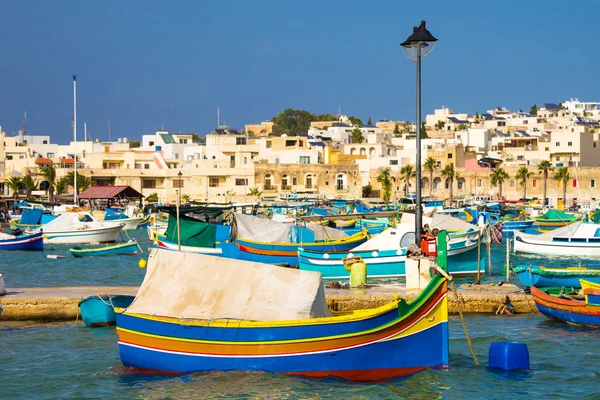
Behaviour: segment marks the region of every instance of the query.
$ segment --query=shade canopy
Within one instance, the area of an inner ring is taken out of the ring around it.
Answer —
[[[144,197],[141,193],[129,186],[95,186],[87,189],[79,195],[79,199],[88,199],[92,200],[103,199],[126,198],[140,198]]]

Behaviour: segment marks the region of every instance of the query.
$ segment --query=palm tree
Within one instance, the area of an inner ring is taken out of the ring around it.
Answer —
[[[392,183],[389,169],[385,167],[381,172],[377,178],[377,182],[381,183],[382,191],[382,197],[384,202],[389,203],[391,195]]]
[[[562,184],[563,193],[562,200],[563,207],[567,206],[566,205],[566,200],[567,182],[570,178],[570,173],[569,175],[568,167],[560,167],[553,176],[554,180],[561,182]]]
[[[523,186],[523,201],[525,201],[526,197],[527,182],[528,178],[529,178],[534,175],[534,173],[529,171],[527,167],[526,166],[522,166],[517,172],[516,176],[515,176],[517,180],[519,180]]]
[[[405,181],[404,190],[405,198],[408,194],[410,182],[410,179],[416,175],[416,171],[414,170],[412,165],[409,164],[402,167],[400,173],[400,178],[404,180]]]
[[[13,197],[16,201],[18,197],[18,192],[22,185],[22,178],[17,176],[13,176],[6,181],[6,184],[13,193]]]
[[[189,203],[191,200],[191,196],[187,194],[185,194],[181,196],[181,200],[185,203]]]
[[[57,194],[58,195],[59,195],[64,192],[67,188],[68,184],[66,178],[67,177],[62,177],[55,182],[55,190]],[[54,200],[54,195],[53,198]]]
[[[351,142],[359,144],[364,142],[364,137],[361,129],[359,128],[354,128],[351,133]]]
[[[497,168],[491,175],[491,184],[495,186],[496,185],[498,185],[499,189],[499,197],[502,197],[502,187],[504,180],[509,178],[509,175],[501,168]]]
[[[543,180],[543,200],[542,205],[546,206],[547,192],[547,182],[549,174],[550,171],[551,173],[554,169],[550,161],[546,160],[542,160],[538,165],[538,170],[541,174],[542,172]]]
[[[37,190],[38,186],[38,185],[30,174],[25,175],[22,180],[22,185],[25,187],[26,191],[26,197],[28,200],[31,199],[31,195],[32,191]]]
[[[93,182],[91,178],[85,176],[77,172],[77,194],[83,191],[92,186],[93,186]],[[64,178],[68,186],[74,187],[74,181],[75,175],[74,171],[70,171]]]
[[[433,183],[433,178],[434,170],[439,168],[437,161],[432,157],[428,157],[425,161],[423,165],[424,169],[429,172],[430,197],[432,197]]]
[[[52,165],[48,165],[50,166],[43,167],[40,172],[43,177],[44,180],[48,182],[48,192],[50,196],[50,201],[53,202],[54,200],[54,191],[56,184],[56,171],[54,166]]]
[[[446,165],[446,167],[441,171],[441,175],[446,178],[449,182],[449,197],[452,202],[453,196],[453,183],[455,178],[459,179],[459,174],[457,173],[453,164],[454,163],[450,163]]]
[[[248,195],[250,196],[254,196],[258,197],[262,196],[262,190],[261,192],[257,186],[254,186],[249,189]]]
[[[146,198],[146,202],[149,203],[154,203],[158,202],[158,193],[154,192],[152,193],[150,193]]]

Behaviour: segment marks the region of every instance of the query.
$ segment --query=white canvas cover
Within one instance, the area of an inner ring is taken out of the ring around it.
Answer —
[[[223,319],[263,321],[295,320],[330,316],[326,303],[325,294],[320,273],[285,268],[264,264],[191,253],[175,252],[157,249],[153,249],[149,257],[146,275],[134,301],[126,311],[132,313],[170,317],[181,319]]]
[[[423,216],[422,221],[423,225],[428,224],[431,229],[436,228],[443,230],[459,232],[464,232],[475,229],[474,225],[468,223],[458,218],[442,214],[434,214],[433,217],[427,217]],[[415,215],[410,213],[402,213],[401,224],[411,224],[414,228]]]
[[[316,241],[329,240],[339,239],[349,237],[346,233],[338,229],[333,228],[318,224],[306,222],[306,227],[314,233],[315,239]]]
[[[79,230],[83,230],[90,223],[84,223],[79,220],[79,214],[67,212],[58,216],[58,217],[44,225],[43,228],[44,231],[53,232],[63,232]]]
[[[290,234],[291,225],[279,222],[239,213],[234,213],[235,225],[237,232],[235,236],[239,238],[262,242],[285,243],[291,243]]]
[[[537,241],[551,241],[555,237],[593,237],[595,232],[595,228],[591,230],[585,229],[580,229],[583,221],[579,221],[574,223],[558,228],[549,231],[539,235],[529,234],[525,234],[519,231],[521,237],[528,237]],[[594,225],[600,229],[600,225],[590,224],[586,224],[582,226],[588,228],[586,227]]]
[[[410,244],[414,243],[414,226],[410,227],[407,225],[400,224],[398,228],[388,228],[370,239],[364,243],[351,250],[354,251],[362,251],[371,250],[375,251],[388,250],[397,250],[401,248],[401,242],[405,235],[410,232],[410,234],[406,239],[410,239],[408,244],[402,243],[406,247]],[[407,240],[403,241],[407,243]]]

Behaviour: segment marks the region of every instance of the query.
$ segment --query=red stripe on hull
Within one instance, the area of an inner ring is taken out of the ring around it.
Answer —
[[[336,377],[346,379],[352,381],[361,381],[365,382],[380,381],[403,376],[411,375],[424,370],[432,368],[430,367],[412,367],[410,368],[392,368],[368,370],[342,370],[330,371],[308,372],[298,372],[284,373],[287,375],[301,376],[320,379],[331,377]]]

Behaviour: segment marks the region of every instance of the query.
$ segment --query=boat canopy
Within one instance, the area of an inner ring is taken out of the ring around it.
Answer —
[[[572,221],[577,218],[576,217],[576,216],[558,210],[552,209],[547,211],[544,215],[538,218],[539,219],[551,219],[555,220]]]
[[[134,301],[126,310],[129,313],[185,319],[213,320],[218,319],[231,319],[231,326],[235,328],[236,320],[265,321],[296,320],[331,316],[326,304],[325,293],[320,273],[310,272],[264,264],[191,253],[175,252],[153,249],[149,257],[146,275]]]
[[[422,221],[423,225],[428,224],[431,229],[436,228],[450,232],[466,232],[474,230],[474,226],[467,222],[449,215],[436,213],[431,217],[422,216]],[[410,213],[402,213],[401,224],[411,224],[414,228],[415,220],[415,215]]]
[[[180,215],[179,221],[180,231],[180,244],[186,246],[202,247],[215,248],[217,225],[200,221],[192,217],[184,215]],[[170,214],[167,229],[164,236],[170,241],[176,243],[178,242],[177,223],[177,217]]]
[[[38,209],[23,209],[23,212],[21,217],[20,224],[31,225],[35,225],[40,223],[42,217],[43,211],[44,210]]]

